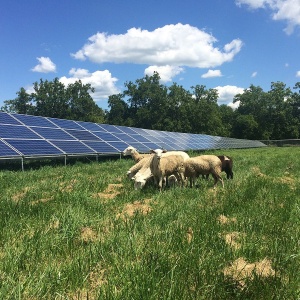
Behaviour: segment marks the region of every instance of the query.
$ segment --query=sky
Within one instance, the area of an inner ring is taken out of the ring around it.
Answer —
[[[239,103],[233,103],[234,95],[241,93],[252,85],[259,86],[265,91],[270,91],[272,82],[282,81],[292,89],[300,79],[300,0],[154,0],[150,1],[138,0],[59,0],[0,0],[0,108],[5,100],[15,99],[19,90],[23,87],[29,93],[33,91],[33,84],[41,79],[51,81],[57,77],[65,86],[80,79],[84,84],[90,83],[96,90],[91,95],[100,108],[108,109],[108,96],[124,92],[126,82],[133,82],[157,71],[160,75],[162,84],[169,86],[175,83],[191,91],[192,86],[201,85],[218,90],[219,96],[218,104],[225,104],[235,108]]]

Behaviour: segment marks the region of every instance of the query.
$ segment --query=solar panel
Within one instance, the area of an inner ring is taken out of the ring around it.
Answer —
[[[20,125],[6,125],[0,124],[0,138],[9,138],[14,137],[12,138],[33,139],[39,139],[42,138],[38,136],[38,135],[28,128]]]
[[[267,146],[258,141],[245,140],[199,134],[184,133],[176,132],[154,130],[131,127],[95,123],[26,115],[12,113],[0,112],[0,158],[33,157],[42,157],[68,155],[78,155],[121,154],[123,150],[129,146],[134,146],[140,153],[147,153],[150,149],[163,148],[167,150],[198,150],[231,148],[243,148],[260,147]]]
[[[12,114],[12,116],[13,116],[25,125],[30,126],[47,127],[58,128],[56,125],[51,122],[46,118],[38,116],[33,116],[17,114]]]
[[[21,153],[25,156],[41,156],[56,155],[60,155],[65,154],[45,140],[32,140],[12,139],[8,139],[10,140],[5,140]]]
[[[71,135],[75,137],[76,139],[81,140],[94,140],[99,141],[100,139],[95,135],[88,131],[84,130],[71,130],[66,129],[67,132]]]
[[[20,154],[14,150],[9,146],[2,141],[0,139],[0,152],[1,156],[5,157],[9,157],[20,156]]]
[[[65,131],[61,129],[57,128],[58,129],[51,128],[39,127],[35,127],[34,130],[36,132],[45,139],[52,140],[75,140],[75,138],[71,135],[69,134]]]
[[[7,124],[16,125],[20,125],[21,123],[10,115],[6,113],[0,112],[0,124]]]
[[[95,154],[97,152],[95,151],[83,143],[79,141],[75,140],[76,141],[61,141],[55,140],[50,142],[52,143],[63,151],[67,154],[73,155],[76,154],[91,154],[91,153]]]

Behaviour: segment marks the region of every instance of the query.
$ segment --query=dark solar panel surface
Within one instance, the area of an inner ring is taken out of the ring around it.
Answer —
[[[199,150],[212,149],[235,148],[246,148],[261,147],[265,146],[262,142],[213,136],[202,134],[194,134],[153,130],[138,128],[69,120],[60,119],[0,112],[0,158],[30,156],[66,155],[105,154],[119,154],[130,145],[136,148],[139,152],[146,153],[151,149],[162,148],[169,150]]]

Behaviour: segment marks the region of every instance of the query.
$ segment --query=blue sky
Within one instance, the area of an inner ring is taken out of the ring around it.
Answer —
[[[66,85],[80,79],[85,83],[90,83],[97,91],[91,95],[100,107],[107,109],[107,100],[109,95],[123,92],[125,81],[134,81],[158,70],[162,84],[169,85],[175,82],[188,90],[197,84],[218,89],[219,95],[219,104],[231,105],[233,96],[253,84],[261,87],[266,91],[270,90],[271,82],[281,81],[292,88],[300,79],[300,0],[184,0],[155,0],[151,1],[135,0],[92,0],[60,0],[12,0],[8,1],[0,0],[1,17],[0,22],[0,108],[4,100],[16,98],[16,94],[22,86],[30,93],[33,83],[40,80],[53,80],[56,76]]]

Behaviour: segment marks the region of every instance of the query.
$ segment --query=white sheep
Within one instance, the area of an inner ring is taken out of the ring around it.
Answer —
[[[134,180],[134,187],[136,190],[141,189],[145,186],[146,182],[150,180],[153,176],[150,167],[151,160],[143,160],[143,164],[141,168],[136,172],[135,171],[139,165],[135,167],[131,168],[130,173],[131,175],[128,177]],[[182,156],[184,159],[188,159],[189,157],[190,156],[186,153],[182,151],[171,151],[167,152],[166,150],[158,150],[162,152],[162,156],[167,156],[174,155],[174,154]],[[153,153],[148,155],[153,156]],[[126,172],[129,173],[129,172],[130,171]],[[166,180],[166,178],[163,179]]]
[[[150,162],[152,158],[151,154],[150,156],[145,157],[143,158],[133,166],[127,171],[127,176],[130,180],[131,179],[137,174],[139,170],[143,168],[144,165],[148,165],[149,169],[150,167]]]
[[[146,182],[148,182],[153,176],[151,172],[150,166],[146,167],[144,167],[139,170],[132,178],[133,181],[134,179],[134,189],[136,190],[141,189],[145,186]]]
[[[222,163],[220,159],[216,156],[214,155],[201,155],[199,156],[187,159],[183,164],[184,171],[184,175],[185,177],[190,179],[190,188],[191,186],[192,188],[195,183],[195,179],[200,175],[204,175],[211,174],[214,178],[214,189],[216,185],[219,180],[224,188],[224,183],[222,178],[220,174],[222,170]]]
[[[140,154],[137,150],[137,149],[131,146],[127,147],[127,148],[123,150],[122,154],[125,156],[131,155],[132,158],[136,163],[143,159],[143,158],[148,157],[151,155],[149,154]]]
[[[183,174],[183,164],[184,160],[189,158],[188,154],[184,152],[180,151],[171,151],[166,154],[166,150],[157,149],[150,152],[154,154],[151,160],[150,165],[151,172],[153,175],[155,183],[159,186],[161,192],[163,185],[163,180],[169,176],[173,174],[182,185],[184,181]]]

